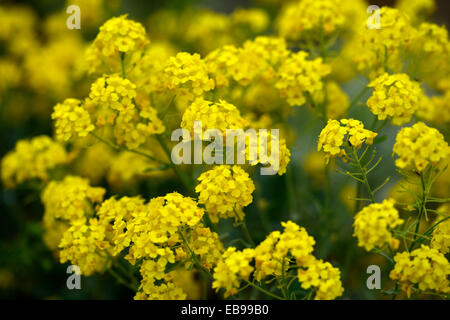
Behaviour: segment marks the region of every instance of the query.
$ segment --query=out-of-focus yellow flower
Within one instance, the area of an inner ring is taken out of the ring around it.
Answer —
[[[12,188],[16,185],[32,179],[37,178],[46,181],[50,178],[49,170],[53,169],[58,166],[68,162],[68,157],[64,147],[47,136],[39,136],[29,140],[21,140],[17,142],[15,149],[4,156],[1,162],[1,176],[5,187]]]
[[[398,0],[396,3],[396,7],[399,11],[404,12],[410,18],[412,25],[416,25],[423,21],[430,16],[431,16],[436,9],[436,5],[435,0]]]
[[[440,206],[437,210],[438,214],[434,222],[435,223],[439,223],[434,229],[432,235],[430,246],[432,248],[438,249],[441,253],[446,254],[450,251],[450,220],[448,219],[450,212],[450,206],[448,204]],[[447,220],[440,222],[441,221],[447,218]]]

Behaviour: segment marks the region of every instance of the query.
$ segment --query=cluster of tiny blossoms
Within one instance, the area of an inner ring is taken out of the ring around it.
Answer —
[[[324,150],[327,161],[331,158],[337,156],[346,157],[345,147],[347,142],[352,147],[357,149],[361,148],[363,142],[370,146],[373,142],[373,140],[378,134],[364,128],[363,124],[361,121],[353,119],[343,119],[339,121],[330,119],[325,127],[320,133],[317,150],[319,151]]]
[[[431,248],[437,249],[444,254],[447,254],[450,250],[450,219],[444,220],[447,217],[450,210],[449,205],[443,205],[438,208],[438,214],[435,220],[439,222],[433,231],[431,240],[430,244]]]
[[[411,252],[407,252],[397,253],[394,258],[395,266],[390,275],[391,279],[399,281],[404,291],[410,296],[414,286],[417,285],[419,290],[425,292],[433,291],[437,293],[450,293],[450,283],[449,279],[450,271],[450,264],[443,254],[438,251],[439,250],[429,248],[428,246],[422,245],[421,247]]]
[[[402,128],[397,135],[393,151],[398,157],[395,162],[396,166],[401,169],[414,170],[421,172],[426,169],[428,165],[432,164],[434,165],[448,156],[450,152],[450,148],[442,135],[437,129],[429,127],[421,121],[410,127]]]
[[[419,106],[419,100],[423,93],[418,82],[410,80],[407,74],[398,74],[390,75],[386,73],[371,82],[368,86],[374,88],[373,94],[367,102],[367,105],[373,114],[374,113],[381,121],[391,116],[393,124],[400,125],[409,122],[412,116],[416,111]]]
[[[81,100],[69,98],[62,103],[57,104],[54,108],[54,111],[51,116],[55,120],[56,135],[58,139],[66,141],[70,139],[73,135],[81,137],[85,137],[95,128],[91,121],[89,114],[84,108],[80,106]]]
[[[5,155],[1,162],[1,177],[3,182],[6,187],[11,188],[26,181],[33,179],[39,179],[46,182],[50,177],[49,170],[53,169],[68,162],[69,160],[65,148],[60,144],[47,136],[39,136],[29,140],[20,140],[16,145],[15,149]]]
[[[236,294],[242,281],[248,281],[252,273],[255,279],[259,281],[268,277],[284,277],[294,265],[298,267],[297,278],[302,288],[315,291],[314,299],[321,300],[330,300],[340,296],[343,292],[340,276],[340,271],[327,262],[315,258],[312,254],[315,241],[307,232],[292,221],[282,222],[284,232],[274,231],[254,249],[246,249],[239,251],[232,247],[228,247],[214,271],[214,278],[213,287],[217,289],[225,289],[225,296]]]
[[[90,47],[86,51],[86,61],[90,72],[100,72],[112,66],[114,70],[119,70],[120,62],[120,54],[129,54],[140,53],[149,42],[146,36],[145,28],[140,23],[127,19],[127,15],[123,15],[109,19],[105,24],[100,27],[100,31]]]
[[[182,116],[181,127],[187,130],[191,133],[191,137],[195,137],[197,139],[202,139],[205,137],[198,137],[196,131],[201,128],[194,128],[194,121],[201,121],[202,125],[201,129],[204,132],[211,129],[219,130],[221,134],[226,135],[226,130],[243,129],[247,126],[247,122],[242,118],[238,109],[233,105],[223,100],[220,100],[215,103],[205,100],[202,98],[198,98],[186,109]]]
[[[226,218],[231,217],[238,220],[241,219],[240,212],[242,208],[250,204],[253,200],[252,194],[255,189],[253,182],[245,171],[241,167],[237,166],[220,165],[212,169],[201,174],[198,179],[199,183],[195,189],[199,196],[199,203],[204,204],[213,222],[218,222],[220,218]]]
[[[362,209],[354,218],[354,235],[358,240],[358,245],[365,248],[368,252],[374,248],[381,248],[387,243],[393,250],[398,249],[399,241],[392,236],[391,230],[405,222],[399,218],[399,214],[394,205],[395,203],[393,199],[387,199],[380,203],[374,203]]]
[[[300,52],[293,54],[282,63],[279,70],[279,78],[275,86],[280,90],[281,95],[286,97],[286,101],[292,106],[302,106],[306,101],[305,95],[313,95],[323,89],[323,85],[322,78],[331,72],[330,67],[322,63],[322,59],[318,58],[314,60],[307,60],[308,54],[302,50]]]

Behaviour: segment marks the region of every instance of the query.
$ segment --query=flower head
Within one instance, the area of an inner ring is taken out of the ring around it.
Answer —
[[[396,166],[401,169],[416,170],[420,172],[424,171],[428,165],[433,164],[433,165],[446,158],[450,152],[450,148],[442,135],[437,129],[429,127],[422,122],[419,122],[411,127],[402,128],[397,135],[395,144],[392,152],[399,157],[395,161]]]

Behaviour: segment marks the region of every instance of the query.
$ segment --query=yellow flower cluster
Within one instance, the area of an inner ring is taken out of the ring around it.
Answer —
[[[435,219],[435,223],[439,223],[433,230],[432,236],[430,244],[431,248],[437,249],[444,254],[447,254],[450,250],[450,218],[448,220],[448,215],[450,211],[450,205],[444,205],[440,207],[436,210],[440,213]],[[447,218],[447,220],[439,222],[444,219]]]
[[[157,111],[152,107],[148,105],[137,108],[134,101],[136,97],[136,85],[129,80],[123,78],[116,74],[105,76],[99,78],[92,84],[89,96],[85,103],[85,107],[94,118],[97,126],[102,127],[107,124],[114,124],[114,134],[119,145],[125,144],[130,149],[135,149],[144,143],[149,135],[161,133],[165,131],[165,127],[157,115]]]
[[[395,266],[390,275],[391,279],[399,281],[401,283],[401,287],[410,297],[413,286],[418,285],[418,290],[425,292],[434,291],[438,293],[450,293],[450,283],[449,279],[450,271],[450,264],[443,254],[438,251],[439,250],[429,248],[428,246],[422,245],[421,247],[411,252],[407,252],[397,253],[394,258]]]
[[[104,76],[97,79],[91,86],[89,95],[90,103],[94,104],[102,109],[110,109],[119,112],[125,112],[130,109],[134,109],[133,100],[136,96],[136,85],[129,80],[123,78],[117,74],[111,74],[113,75]],[[106,119],[101,118],[97,120],[97,125],[101,126]],[[112,122],[115,118],[108,120]]]
[[[110,246],[109,242],[105,240],[106,236],[106,227],[100,223],[97,219],[90,219],[87,225],[83,220],[74,221],[68,229],[63,234],[59,247],[60,262],[63,263],[69,261],[73,264],[79,266],[82,275],[88,276],[96,272],[102,271],[108,267],[109,260],[107,251],[109,250]]]
[[[391,230],[400,225],[404,222],[399,216],[398,210],[394,208],[395,202],[393,199],[387,199],[380,203],[374,203],[364,208],[355,216],[353,225],[354,229],[353,235],[358,239],[358,245],[365,248],[368,252],[374,248],[381,248],[387,244],[393,248],[394,250],[398,248],[399,241],[392,236]]]
[[[225,288],[225,297],[236,294],[242,280],[248,280],[250,275],[254,269],[250,264],[254,256],[254,249],[250,249],[248,248],[238,252],[235,247],[229,247],[223,254],[221,259],[214,269],[214,280],[211,287],[215,289]]]
[[[143,278],[139,290],[134,298],[136,300],[184,300],[187,296],[183,290],[173,282],[173,274],[175,271],[165,273],[167,262],[175,262],[173,261],[168,261],[164,259],[159,259],[158,261],[150,260],[144,260],[141,266],[140,272]],[[157,281],[161,282],[162,279],[165,282],[157,284]]]
[[[199,194],[199,203],[205,205],[207,211],[210,215],[212,222],[218,222],[220,218],[226,218],[233,217],[237,220],[239,220],[238,212],[244,207],[250,204],[253,200],[252,194],[255,189],[254,183],[246,172],[242,168],[238,166],[221,165],[202,173],[198,178],[199,183],[194,190]]]
[[[261,9],[255,8],[251,8],[247,9],[239,8],[234,11],[231,15],[231,21],[234,26],[238,26],[250,29],[254,33],[261,33],[266,30],[269,25],[270,21],[270,17],[268,16],[267,12]]]
[[[297,40],[320,35],[318,34],[329,35],[343,27],[346,22],[346,18],[342,9],[341,1],[323,0],[302,0],[289,3],[282,11],[278,19],[278,24],[279,34],[283,37],[292,40]]]
[[[432,121],[438,125],[443,125],[441,126],[448,125],[450,122],[450,90],[448,90],[442,95],[438,96],[434,96],[431,98],[432,112],[433,116]]]
[[[196,227],[192,232],[191,236],[188,240],[190,249],[197,255],[200,257],[201,264],[205,269],[209,270],[216,266],[222,255],[224,251],[224,246],[220,240],[219,236],[216,232],[212,232],[209,228],[203,227]],[[183,248],[183,250],[176,253],[183,257],[188,252],[187,248]]]
[[[417,24],[421,22],[427,18],[435,11],[436,7],[435,0],[398,0],[396,3],[396,7],[400,12],[404,12],[408,16],[410,20],[413,25]]]
[[[278,139],[278,146],[273,148],[272,145],[277,141],[276,137],[271,135],[270,131],[259,131],[256,135],[256,139],[251,139],[246,145],[245,151],[246,153],[246,158],[250,163],[252,165],[262,164],[263,165],[269,165],[279,175],[286,173],[286,169],[290,161],[291,153],[286,144],[285,139]]]
[[[73,137],[85,137],[95,128],[91,121],[89,113],[84,108],[80,106],[81,100],[69,98],[62,103],[58,103],[54,108],[51,118],[55,120],[56,133],[56,137],[60,140],[66,141]]]
[[[185,197],[175,192],[162,197],[153,198],[147,205],[141,197],[124,197],[120,199],[110,198],[103,203],[97,212],[101,223],[109,230],[110,248],[110,254],[114,256],[128,248],[125,258],[133,265],[139,260],[144,259],[140,270],[142,277],[142,281],[135,299],[185,299],[186,295],[181,288],[174,284],[172,271],[166,272],[167,265],[180,261],[185,262],[188,268],[192,262],[191,254],[198,256],[204,268],[209,270],[215,266],[222,255],[223,247],[217,234],[202,226],[201,222],[204,212],[193,199]]]
[[[30,140],[21,140],[17,142],[14,150],[9,152],[2,158],[1,165],[1,176],[4,186],[8,188],[14,188],[16,185],[35,178],[47,181],[50,176],[48,171],[68,162],[68,156],[64,147],[47,136],[36,136]]]
[[[282,96],[285,97],[289,105],[294,106],[302,106],[306,101],[305,95],[310,95],[312,96],[323,89],[323,85],[322,78],[331,72],[331,68],[323,63],[321,58],[317,58],[313,60],[307,60],[308,54],[304,51],[300,51],[293,54],[283,61],[278,71],[278,79],[275,86],[279,89]]]
[[[353,52],[353,59],[357,65],[358,70],[367,72],[370,79],[373,79],[390,70],[394,72],[400,72],[402,65],[402,57],[410,44],[414,36],[414,30],[404,12],[390,7],[382,7],[380,11],[379,28],[374,24],[374,28],[366,28],[367,20],[361,23],[360,31],[356,38],[355,42],[351,44]],[[370,21],[375,24],[377,21]]]
[[[324,262],[323,260],[312,257],[305,263],[304,267],[298,269],[298,279],[302,287],[307,290],[311,288],[316,288],[314,300],[331,300],[342,295],[344,291],[340,278],[340,271],[338,268],[334,267],[328,262]]]
[[[318,146],[317,150],[319,151],[323,150],[326,154],[325,156],[328,163],[330,158],[337,156],[345,157],[346,155],[344,148],[347,142],[353,147],[357,149],[361,148],[362,144],[365,143],[369,145],[373,143],[373,140],[378,134],[364,128],[363,124],[361,121],[353,119],[343,119],[339,121],[330,119],[325,127],[321,132],[319,136]]]
[[[260,36],[252,40],[246,41],[242,47],[237,48],[231,45],[224,46],[211,52],[205,59],[209,70],[213,75],[215,79],[217,87],[226,87],[230,85],[230,80],[234,80],[241,85],[246,86],[256,79],[267,81],[276,79],[276,70],[280,64],[289,54],[284,39],[264,36]]]
[[[210,139],[205,133],[203,137],[198,137],[196,131],[194,125],[194,121],[202,121],[202,133],[210,129],[217,129],[225,136],[227,129],[245,129],[248,124],[241,116],[239,110],[233,105],[223,100],[220,100],[215,103],[205,100],[202,98],[197,98],[185,111],[182,116],[181,127],[187,130],[191,133],[191,137],[202,140],[203,138]]]
[[[312,254],[315,241],[304,229],[291,221],[281,223],[285,231],[273,231],[254,249],[245,249],[239,252],[233,247],[228,247],[214,271],[213,289],[225,288],[225,296],[236,294],[242,280],[248,280],[252,272],[255,279],[259,281],[270,276],[284,276],[291,266],[291,262],[295,262],[298,268],[298,279],[304,289],[315,288],[315,299],[334,299],[343,293],[339,270],[328,263],[316,259]],[[254,267],[252,262],[254,258]]]
[[[95,188],[90,186],[88,180],[74,176],[67,176],[61,181],[51,181],[46,187],[42,193],[41,198],[45,210],[43,220],[43,225],[46,232],[44,237],[44,241],[50,249],[55,250],[58,246],[64,231],[71,225],[78,222],[85,223],[88,217],[93,215],[94,209],[93,205],[102,201],[106,190],[102,188]]]
[[[179,96],[187,96],[190,100],[203,95],[203,93],[214,89],[214,80],[209,78],[208,71],[206,64],[201,58],[199,54],[190,54],[186,52],[180,52],[174,57],[170,57],[166,63],[164,69],[164,74],[167,78],[167,88]]]
[[[143,205],[141,200],[130,199],[126,198],[118,202],[115,200],[109,200],[113,203],[107,203],[108,207],[117,206],[115,210],[122,213],[111,216],[111,209],[105,210],[100,209],[98,214],[102,215],[102,212],[109,212],[108,214],[114,223],[114,228],[117,233],[112,239],[116,247],[114,252],[119,252],[124,248],[132,244],[126,257],[133,265],[137,259],[144,258],[153,258],[163,255],[168,255],[167,250],[170,250],[170,256],[174,255],[169,247],[159,247],[168,243],[175,243],[180,241],[178,232],[180,227],[194,227],[199,223],[205,211],[198,207],[196,201],[190,198],[181,196],[181,194],[174,192],[162,197],[153,198],[148,204]],[[126,214],[130,215],[129,219],[127,220]]]
[[[448,144],[444,139],[443,135],[436,128],[431,128],[422,122],[419,122],[411,127],[402,128],[397,135],[393,149],[393,153],[400,157],[395,160],[396,166],[401,169],[414,170],[421,172],[427,168],[430,164],[434,165],[448,156],[450,152],[450,148]]]
[[[140,53],[150,41],[146,37],[145,29],[140,23],[127,19],[127,15],[123,15],[118,17],[114,17],[105,22],[100,28],[100,31],[90,47],[87,49],[85,58],[88,65],[88,69],[90,73],[105,71],[105,63],[110,67],[117,71],[119,70],[120,62],[121,58],[120,54],[129,54]]]
[[[407,74],[398,74],[390,75],[386,73],[371,82],[368,86],[374,88],[374,92],[367,102],[367,105],[373,114],[377,115],[379,120],[383,120],[391,116],[393,124],[400,125],[409,122],[412,116],[416,111],[418,107],[420,97],[424,94],[420,87],[419,83],[415,81],[411,81]]]

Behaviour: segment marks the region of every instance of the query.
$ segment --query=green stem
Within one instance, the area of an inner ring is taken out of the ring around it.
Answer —
[[[417,221],[413,238],[413,240],[409,248],[409,252],[410,251],[414,248],[419,230],[422,217],[425,211],[426,202],[427,196],[427,191],[428,189],[425,184],[424,178],[424,174],[421,172],[420,176],[421,180],[422,192],[422,199],[420,204],[419,213],[417,220]]]
[[[190,247],[186,239],[183,234],[182,230],[178,228],[178,232],[183,242],[183,243],[188,250],[190,254],[192,262],[196,265],[196,267],[206,275],[208,276],[206,277],[213,279],[213,277],[209,271],[204,268],[198,260],[197,257]]]
[[[260,287],[252,282],[248,281],[249,280],[244,280],[245,282],[254,288],[267,295],[273,298],[280,300],[285,300],[284,298],[277,295],[273,294],[270,292]]]
[[[125,151],[137,154],[145,157],[153,161],[166,165],[168,165],[169,164],[148,154],[144,152],[138,150],[130,149],[116,145],[110,141],[107,140],[101,137],[95,133],[94,132],[90,132],[91,135],[103,143],[104,143],[113,149],[117,151]]]
[[[240,222],[239,220],[239,216],[234,208],[234,211],[236,218],[239,222],[239,224],[244,235],[244,236],[249,244],[253,247],[256,247],[255,243],[251,236],[249,232],[245,221],[245,216]]]
[[[135,292],[139,291],[138,290],[138,287],[134,286],[130,284],[126,281],[117,273],[111,268],[107,270],[119,283],[125,286],[131,290]]]
[[[357,95],[352,101],[348,109],[349,110],[356,105],[359,101],[370,88],[366,86],[357,94]]]
[[[367,190],[367,191],[372,203],[375,203],[375,198],[369,183],[368,180],[366,171],[361,164],[361,162],[357,154],[355,149],[352,146],[352,153],[355,161],[358,167],[363,178],[364,184]]]

